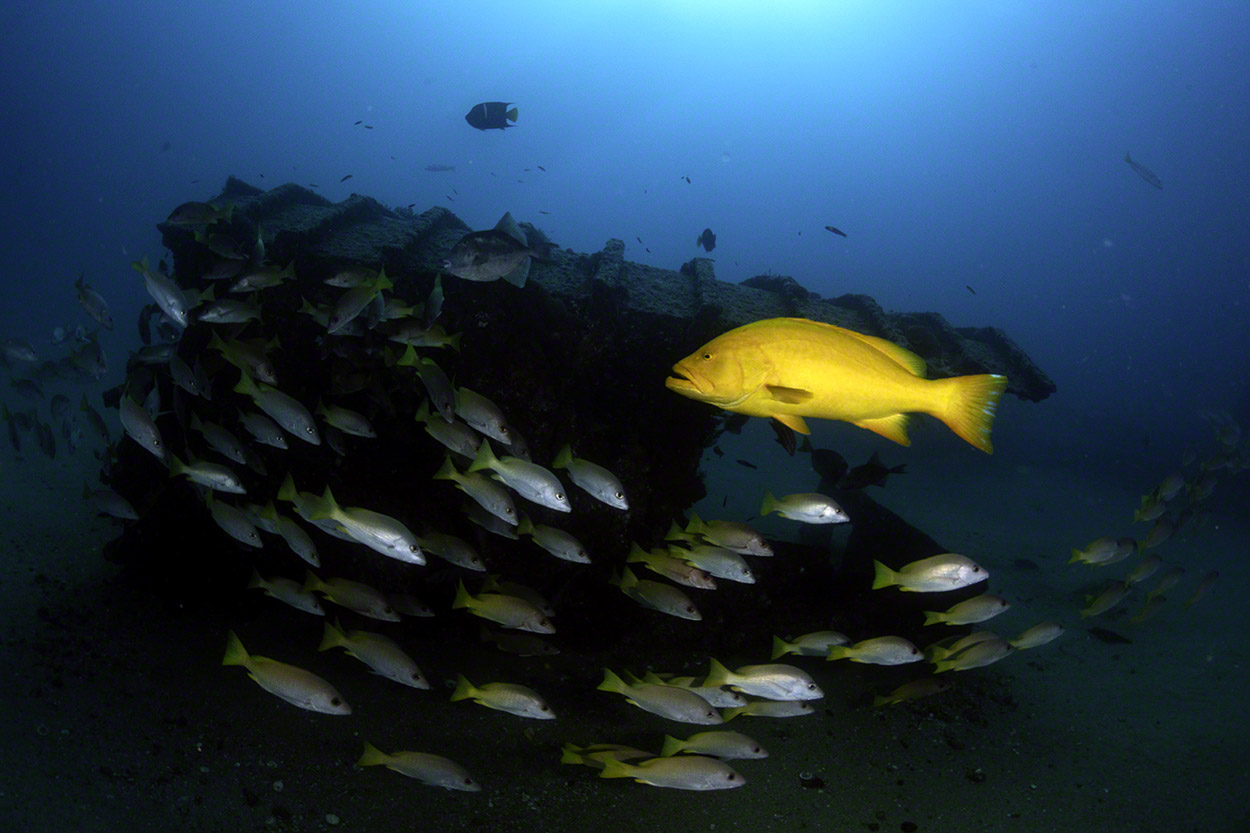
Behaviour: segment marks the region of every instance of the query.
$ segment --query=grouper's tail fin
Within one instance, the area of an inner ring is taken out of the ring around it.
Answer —
[[[999,399],[1007,384],[1007,377],[996,374],[982,374],[934,380],[937,404],[931,414],[940,419],[957,435],[975,447],[987,453],[993,453],[993,447],[990,437],[991,428]]]

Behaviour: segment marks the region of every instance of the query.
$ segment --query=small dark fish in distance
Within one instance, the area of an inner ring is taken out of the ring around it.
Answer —
[[[843,237],[847,237],[846,233],[837,228],[827,224],[824,228],[829,231]]]
[[[408,204],[406,208],[411,209],[415,207],[415,203],[410,203],[412,204]]]
[[[976,295],[976,293],[974,289],[969,285],[965,285],[965,287],[971,294]]]
[[[313,188],[317,188],[321,187],[318,184],[314,183],[309,183],[308,187]]]
[[[538,170],[546,172],[546,171],[545,167],[544,167],[540,165],[536,166],[538,169]]]
[[[649,253],[651,253],[651,250],[648,248],[646,248],[646,252]]]
[[[370,130],[374,129],[372,125],[366,125],[363,125],[365,129],[369,129]]]
[[[458,195],[458,190],[453,187],[452,192],[454,194]]]
[[[874,452],[867,463],[853,468],[837,480],[836,487],[840,489],[861,489],[871,485],[884,487],[889,474],[905,474],[906,465],[887,467],[881,463],[878,454]]]
[[[352,178],[353,174],[348,174],[341,178],[340,182],[344,182]]]
[[[455,166],[443,164],[432,164],[425,166],[425,170],[431,172],[446,172],[455,171]]]
[[[361,125],[363,122],[363,120],[358,120],[353,123],[354,127],[356,125]]]
[[[746,467],[753,469],[757,469],[759,467],[754,464],[746,460],[742,459],[737,459],[737,463]]]
[[[503,130],[514,125],[517,120],[518,112],[516,107],[511,107],[509,102],[484,102],[476,105],[466,114],[465,119],[471,126],[479,130],[496,129]]]
[[[200,182],[199,178],[191,181],[191,184],[196,184]]]
[[[166,152],[170,150],[171,146],[171,142],[167,140],[162,143],[161,152]]]
[[[530,172],[533,170],[530,168],[525,168],[524,167],[523,172]]]
[[[550,212],[543,210],[539,210],[538,214],[539,213],[545,215],[549,215]]]
[[[718,445],[713,446],[713,450],[718,457],[724,456],[724,452],[720,449]]]
[[[716,235],[712,232],[710,228],[706,228],[696,240],[696,247],[701,246],[705,251],[710,252],[715,248],[716,242]]]
[[[687,183],[687,184],[691,184],[691,180],[688,176],[684,176],[680,178],[684,179]]]
[[[643,244],[643,242],[640,237],[636,236],[636,239],[639,244]]]
[[[449,195],[445,195],[446,199],[449,201],[454,202],[454,199]]]
[[[1159,189],[1163,188],[1161,180],[1154,172],[1142,165],[1132,160],[1130,154],[1126,152],[1124,160],[1141,178],[1153,186]]]

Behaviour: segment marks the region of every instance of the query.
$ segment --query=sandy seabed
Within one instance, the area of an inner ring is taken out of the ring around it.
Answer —
[[[1116,483],[1082,472],[1006,464],[996,469],[917,463],[874,496],[952,550],[976,556],[992,573],[992,588],[1014,604],[994,627],[1009,636],[1048,618],[1070,628],[1058,642],[959,676],[956,689],[925,701],[875,711],[864,700],[902,680],[890,670],[801,660],[828,694],[814,716],[788,720],[738,719],[727,727],[748,733],[769,748],[769,759],[734,764],[749,782],[743,789],[699,794],[598,779],[590,769],[559,764],[560,744],[614,741],[658,749],[663,736],[693,730],[634,709],[612,695],[594,691],[602,665],[702,668],[705,656],[672,655],[660,644],[643,658],[564,654],[548,659],[524,659],[454,643],[405,641],[436,689],[416,692],[373,676],[341,652],[315,653],[322,623],[278,604],[226,602],[220,611],[186,607],[137,587],[100,553],[117,528],[93,515],[78,495],[92,465],[81,452],[77,460],[5,457],[0,482],[5,541],[0,566],[0,706],[0,828],[11,831],[457,831],[840,831],[1213,833],[1250,830],[1250,723],[1247,719],[1247,520],[1216,499],[1213,519],[1197,536],[1161,547],[1168,560],[1190,568],[1174,599],[1141,626],[1126,622],[1141,597],[1096,621],[1132,640],[1114,645],[1095,638],[1076,614],[1092,571],[1065,564],[1069,551],[1103,534],[1146,534],[1128,522],[1146,483]],[[220,660],[227,628],[236,628],[251,651],[305,666],[332,680],[356,710],[347,719],[300,711],[267,694]],[[434,751],[462,762],[485,787],[482,793],[457,793],[426,787],[389,771],[355,767],[363,738],[383,748]],[[502,678],[539,687],[560,716],[556,721],[530,721],[448,700],[442,684],[460,672],[479,682]],[[708,457],[709,512],[751,479],[770,474],[733,466],[734,449],[722,460]],[[742,661],[766,661],[770,635],[744,627]],[[1190,609],[1180,604],[1208,568],[1223,574],[1213,593]],[[791,490],[814,486],[809,470]]]

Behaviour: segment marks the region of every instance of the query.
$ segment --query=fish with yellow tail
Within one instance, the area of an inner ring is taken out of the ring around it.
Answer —
[[[992,454],[990,430],[998,401],[1008,381],[1003,375],[987,374],[927,380],[925,360],[889,341],[825,323],[798,318],[776,318],[754,322],[722,334],[676,364],[665,386],[681,395],[749,416],[770,417],[799,433],[810,434],[803,417],[841,420],[877,433],[904,446],[911,444],[907,434],[908,413],[927,413],[946,423],[957,435],[979,449]]]

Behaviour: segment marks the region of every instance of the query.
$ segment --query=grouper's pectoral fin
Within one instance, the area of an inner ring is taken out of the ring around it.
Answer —
[[[771,414],[772,418],[799,434],[808,435],[812,433],[801,416],[790,414]]]
[[[907,434],[908,414],[896,414],[892,416],[875,419],[860,420],[852,423],[858,427],[872,431],[903,446],[910,446],[910,440]]]
[[[765,385],[764,388],[772,399],[787,404],[801,404],[810,400],[815,396],[811,391],[803,389],[770,385]]]

